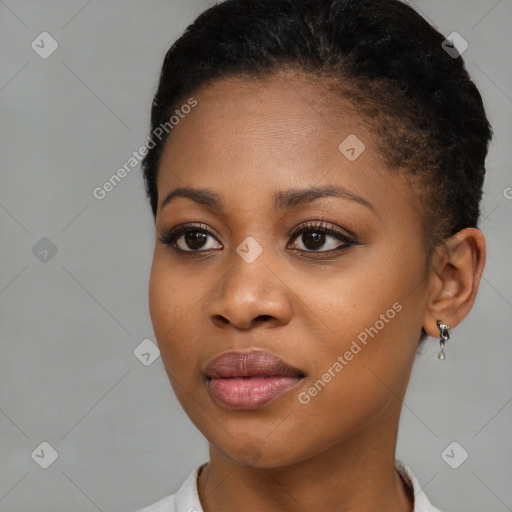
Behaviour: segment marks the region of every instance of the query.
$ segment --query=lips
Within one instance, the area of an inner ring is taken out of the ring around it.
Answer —
[[[212,396],[223,405],[236,409],[255,409],[267,404],[293,388],[305,377],[305,372],[288,364],[278,357],[268,352],[260,351],[251,351],[249,352],[228,352],[214,359],[207,367],[205,372],[207,376],[207,386]]]
[[[298,377],[306,375],[302,371],[286,363],[278,357],[268,352],[258,351],[252,351],[248,352],[230,352],[223,354],[216,358],[207,366],[206,371],[207,376],[213,378],[257,377],[255,376],[278,377]]]

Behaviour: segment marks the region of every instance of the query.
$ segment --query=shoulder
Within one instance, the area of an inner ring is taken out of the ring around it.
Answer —
[[[135,512],[202,512],[202,508],[200,504],[197,487],[197,478],[201,470],[207,463],[205,462],[197,467],[190,473],[177,492]]]
[[[414,512],[441,512],[440,510],[432,505],[421,487],[419,482],[409,467],[404,464],[400,461],[396,459],[395,464],[398,471],[408,482],[412,492],[414,495]]]

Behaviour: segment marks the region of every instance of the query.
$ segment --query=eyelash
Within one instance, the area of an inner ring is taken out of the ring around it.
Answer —
[[[341,246],[328,250],[312,250],[294,249],[301,252],[311,254],[311,253],[330,254],[334,252],[342,251],[358,244],[354,236],[349,236],[342,231],[333,227],[328,223],[324,221],[310,221],[296,228],[290,235],[291,241],[295,241],[300,235],[306,232],[316,232],[332,236],[343,243]],[[189,231],[193,231],[207,234],[215,238],[219,236],[205,225],[200,223],[196,224],[190,223],[177,226],[170,229],[164,230],[162,235],[158,237],[158,241],[163,244],[169,246],[176,252],[183,254],[196,254],[209,251],[209,249],[203,250],[187,250],[179,249],[175,244],[178,239],[184,234]]]

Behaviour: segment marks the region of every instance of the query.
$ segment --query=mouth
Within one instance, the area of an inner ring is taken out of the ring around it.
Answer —
[[[290,365],[278,357],[270,353],[261,351],[251,351],[249,352],[230,352],[223,354],[212,361],[206,369],[207,385],[210,394],[223,405],[233,409],[252,410],[263,406],[278,398],[298,385],[306,375],[303,371]]]

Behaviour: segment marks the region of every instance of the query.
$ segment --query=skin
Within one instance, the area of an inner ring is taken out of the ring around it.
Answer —
[[[465,229],[434,250],[427,266],[421,236],[421,213],[419,194],[383,164],[366,124],[357,116],[357,109],[332,95],[327,86],[298,73],[282,73],[274,77],[252,82],[237,78],[220,80],[194,94],[199,104],[175,127],[167,141],[158,173],[159,206],[156,221],[156,242],[149,286],[150,314],[163,361],[176,396],[191,420],[209,441],[210,461],[198,479],[199,496],[205,512],[258,511],[264,510],[297,511],[408,512],[414,510],[394,466],[398,421],[422,326],[430,336],[439,336],[438,318],[454,328],[472,308],[485,260],[485,239],[478,229]],[[269,351],[307,374],[296,388],[258,410],[233,410],[219,404],[209,395],[203,372],[210,361],[226,351],[254,349]],[[364,329],[374,325],[397,302],[403,307],[306,405],[298,400],[299,393],[306,391],[346,352]],[[287,209],[276,209],[272,196],[279,190],[338,185],[368,201],[371,207],[346,198],[325,197]],[[317,251],[301,234],[291,239],[291,231],[307,222],[320,220],[355,233],[358,243],[341,251],[324,252],[344,244],[330,234]],[[187,254],[181,254],[158,240],[165,230],[186,222],[203,224],[213,232],[199,253],[185,243],[184,235],[177,242]],[[178,187],[209,188],[223,198],[224,211],[180,196],[162,208],[164,197]],[[355,161],[349,161],[337,147],[350,134],[355,134],[367,147]],[[250,265],[235,250],[250,235],[264,250]]]

